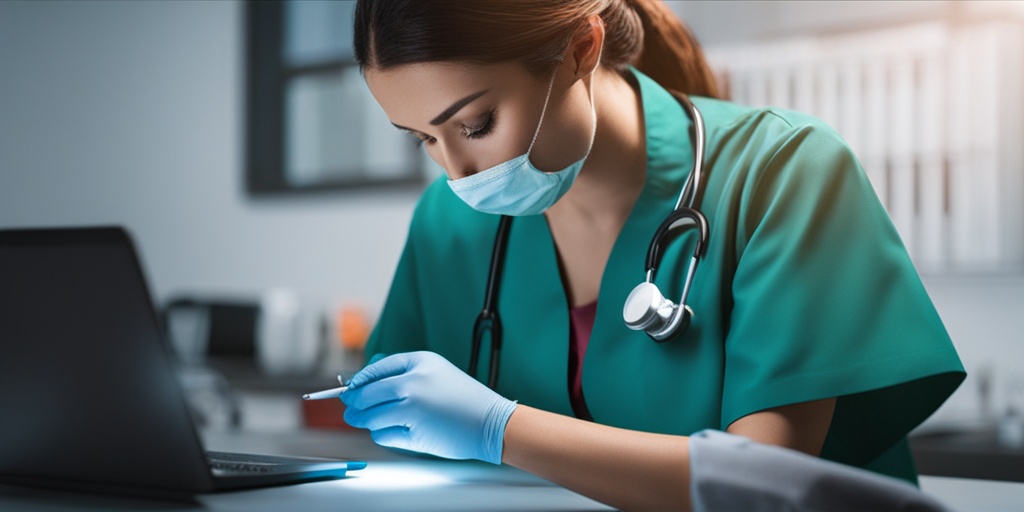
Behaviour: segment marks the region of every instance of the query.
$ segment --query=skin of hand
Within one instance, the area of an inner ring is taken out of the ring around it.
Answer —
[[[511,416],[505,432],[504,462],[621,510],[690,510],[689,437],[659,434],[621,429],[568,417],[520,405]],[[728,432],[749,437],[756,441],[795,449],[817,456],[827,434],[835,404],[835,398],[774,408],[746,416],[729,425]]]

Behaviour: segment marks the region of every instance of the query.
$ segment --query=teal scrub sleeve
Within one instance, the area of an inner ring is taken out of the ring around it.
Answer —
[[[940,406],[965,377],[954,348],[894,228],[854,155],[836,133],[819,121],[793,114],[770,120],[780,136],[762,151],[761,172],[747,182],[736,232],[737,262],[732,288],[734,302],[726,342],[722,422],[724,427],[746,415],[773,407],[838,396],[835,412],[822,457],[859,466],[867,464],[901,441],[906,434]]]

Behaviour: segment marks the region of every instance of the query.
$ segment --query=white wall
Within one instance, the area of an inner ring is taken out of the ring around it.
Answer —
[[[253,200],[244,194],[242,172],[243,90],[241,5],[236,2],[22,2],[0,1],[0,227],[51,225],[125,224],[136,234],[157,298],[190,291],[247,295],[271,286],[288,286],[328,302],[358,301],[375,313],[383,301],[417,195],[417,191],[336,193],[312,197]],[[999,375],[1020,374],[1024,353],[1024,276],[928,277],[925,281],[970,371],[990,362]],[[852,20],[891,20],[921,15],[917,9],[950,9],[947,2],[917,4],[889,3],[787,3],[773,7],[756,2],[722,3],[683,2],[672,7],[685,13],[698,35],[713,42],[742,37],[769,37],[784,31],[819,30]],[[973,409],[970,381],[949,405],[957,413]]]
[[[992,412],[1000,414],[1004,412],[1008,385],[1024,386],[1024,275],[1018,274],[1013,275],[957,276],[926,276],[924,282],[952,338],[969,373],[968,378],[954,396],[936,416],[936,420],[961,420],[979,412],[978,393],[979,378],[987,367],[992,376]]]
[[[232,295],[254,294],[269,286],[289,286],[322,301],[360,302],[375,313],[384,299],[418,192],[361,191],[296,198],[252,199],[245,194],[243,176],[243,47],[242,6],[236,2],[6,2],[0,2],[0,227],[55,225],[125,224],[135,233],[156,295],[163,299],[174,293],[196,291]]]

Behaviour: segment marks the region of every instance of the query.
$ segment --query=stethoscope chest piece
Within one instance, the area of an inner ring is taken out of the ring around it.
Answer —
[[[703,159],[705,148],[703,117],[686,96],[676,95],[693,122],[694,165],[673,210],[657,229],[649,246],[645,263],[646,279],[632,290],[625,302],[623,309],[623,318],[628,328],[646,332],[651,339],[660,343],[673,339],[687,329],[693,316],[693,311],[686,303],[699,261],[703,258],[710,234],[709,222],[699,208],[700,200],[704,190]],[[663,245],[678,224],[683,221],[696,228],[698,233],[696,246],[687,272],[681,297],[677,304],[665,298],[654,282],[655,276],[663,255]]]
[[[685,305],[680,306],[665,298],[655,284],[648,282],[643,282],[636,286],[626,299],[623,310],[623,317],[626,324],[630,329],[644,331],[653,339],[658,342],[664,342],[671,338],[675,333],[685,330],[694,314],[691,308]]]

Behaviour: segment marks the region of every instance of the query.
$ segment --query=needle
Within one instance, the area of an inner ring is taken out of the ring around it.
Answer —
[[[315,392],[303,395],[303,400],[314,400],[338,398],[340,394],[344,393],[348,389],[348,385],[336,388]]]

